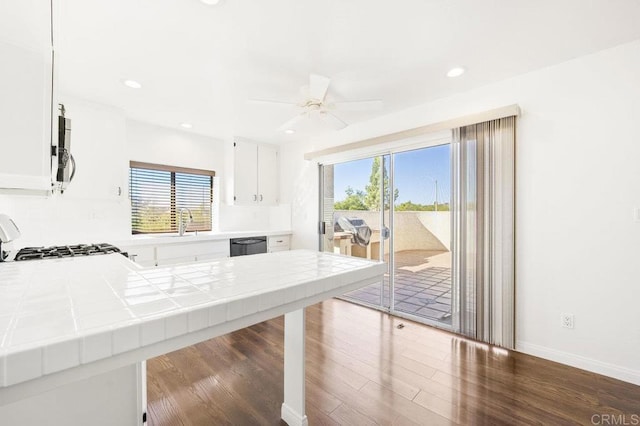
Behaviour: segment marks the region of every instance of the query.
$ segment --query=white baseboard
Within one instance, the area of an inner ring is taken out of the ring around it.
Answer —
[[[290,426],[308,426],[308,420],[306,415],[301,415],[294,410],[285,403],[283,403],[281,409],[281,418]]]
[[[542,358],[585,370],[617,379],[637,385],[640,385],[640,371],[622,367],[566,352],[560,351],[535,344],[522,341],[516,341],[516,348],[517,351]]]

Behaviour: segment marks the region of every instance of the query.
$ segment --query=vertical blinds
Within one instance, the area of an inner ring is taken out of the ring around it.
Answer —
[[[457,331],[485,342],[511,348],[515,346],[515,167],[515,144],[516,118],[512,116],[455,129],[452,154],[454,188],[453,195],[453,286],[454,327]]]
[[[130,178],[131,222],[133,234],[177,232],[181,209],[189,209],[194,220],[189,224],[189,213],[185,212],[182,218],[186,226],[186,231],[210,231],[212,221],[213,179],[215,172],[206,170],[190,169],[154,164],[135,162],[130,162]]]

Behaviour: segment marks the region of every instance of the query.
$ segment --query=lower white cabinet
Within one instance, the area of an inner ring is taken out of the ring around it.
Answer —
[[[279,236],[272,236],[268,237],[267,251],[270,253],[282,251],[290,250],[290,235],[281,235]]]
[[[25,397],[11,403],[0,405],[0,423],[4,426],[52,426],[75,425],[108,426],[116,425],[127,426],[139,426],[143,424],[142,419],[146,404],[143,400],[144,387],[141,376],[141,362],[101,373],[98,367],[98,373],[87,378],[82,378],[82,372],[73,380],[66,382],[62,381],[50,390]],[[29,395],[29,387],[22,387],[22,394]],[[3,396],[10,396],[9,392]]]
[[[155,246],[142,246],[122,247],[121,245],[120,249],[128,254],[129,259],[143,266],[155,266]]]
[[[159,266],[180,263],[209,260],[217,258],[228,257],[230,254],[229,240],[222,240],[218,241],[194,242],[183,244],[175,244],[156,246],[156,264]]]
[[[129,259],[140,265],[145,267],[154,266],[161,266],[210,260],[222,258],[230,256],[230,241],[227,239],[224,240],[194,241],[174,243],[162,243],[128,246],[122,243],[119,247],[122,251],[128,253]],[[290,235],[277,235],[267,237],[267,252],[271,253],[281,251],[290,250]]]
[[[129,246],[121,245],[120,249],[128,254],[129,259],[142,266],[159,266],[198,261],[204,261],[218,258],[229,257],[229,240],[219,240],[217,241],[203,241],[174,244],[165,244],[143,245]]]

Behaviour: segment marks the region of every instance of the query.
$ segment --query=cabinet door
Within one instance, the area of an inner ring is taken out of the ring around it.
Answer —
[[[156,246],[156,263],[160,266],[181,263],[190,263],[196,261],[204,261],[218,258],[229,257],[229,240],[219,240],[221,241],[193,242],[181,244],[173,244]]]
[[[51,132],[52,57],[50,27],[50,7],[48,1],[29,2],[9,1],[0,3],[0,76],[0,128],[3,134],[0,140],[0,188],[32,189],[43,190],[51,189],[51,167],[50,156]]]
[[[234,149],[234,200],[236,205],[245,205],[256,204],[258,199],[257,184],[258,175],[257,172],[257,163],[258,159],[257,148],[257,144],[243,141],[236,141]]]
[[[271,253],[290,250],[290,235],[282,235],[280,236],[272,236],[268,237],[268,252]]]
[[[258,200],[261,205],[276,205],[278,201],[278,148],[265,145],[260,145],[258,148]]]

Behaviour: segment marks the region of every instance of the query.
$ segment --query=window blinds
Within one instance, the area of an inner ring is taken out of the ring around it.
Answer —
[[[131,162],[130,171],[131,226],[133,234],[177,232],[181,209],[189,209],[183,213],[182,219],[186,225],[186,231],[210,231],[212,221],[213,181],[214,171],[188,169],[169,166],[135,162]],[[189,211],[194,220],[189,222]]]

